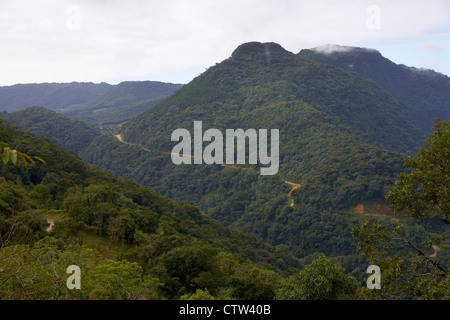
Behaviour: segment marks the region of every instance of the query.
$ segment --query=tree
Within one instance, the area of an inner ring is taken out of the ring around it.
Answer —
[[[361,239],[357,249],[369,259],[370,263],[378,265],[381,270],[381,290],[371,290],[363,289],[359,293],[363,298],[376,299],[450,299],[448,284],[450,280],[450,263],[446,262],[445,256],[438,253],[440,249],[448,246],[444,232],[449,230],[441,227],[441,233],[428,234],[422,226],[418,226],[414,234],[408,233],[402,225],[391,229],[378,224],[365,221],[357,228],[353,228],[352,235]],[[429,220],[438,217],[446,224],[450,224],[450,130],[448,123],[437,119],[431,135],[427,140],[426,148],[421,148],[416,156],[406,158],[405,165],[413,169],[407,173],[401,173],[391,191],[387,193],[386,199],[391,202],[390,206],[395,213],[407,215],[417,220]]]
[[[360,285],[355,278],[346,274],[343,268],[338,263],[333,263],[322,254],[297,274],[288,278],[286,282],[277,290],[276,299],[281,300],[341,300],[352,299]]]
[[[407,214],[416,219],[423,217],[434,217],[439,216],[446,224],[450,224],[450,126],[448,122],[437,120],[434,125],[433,132],[427,140],[426,148],[422,148],[415,157],[408,157],[405,161],[405,166],[411,167],[412,171],[408,173],[401,173],[395,185],[390,192],[386,195],[386,199],[392,203],[391,207],[394,212]]]
[[[157,298],[155,293],[158,282],[156,279],[143,275],[142,268],[136,263],[125,260],[117,261],[106,259],[98,264],[89,271],[86,276],[83,283],[82,292],[88,293],[89,299],[100,300],[109,300],[124,299],[128,300],[147,299],[153,299]]]
[[[199,289],[197,289],[195,293],[188,293],[180,297],[180,300],[215,300],[215,298],[209,293],[208,289],[203,290]]]
[[[358,296],[364,299],[396,300],[415,299],[449,299],[450,295],[444,284],[449,282],[449,273],[444,261],[440,261],[435,255],[436,251],[426,248],[427,244],[422,240],[419,244],[409,238],[412,236],[405,233],[406,229],[402,225],[391,229],[380,224],[364,221],[360,227],[353,230],[353,235],[362,239],[357,248],[369,261],[371,265],[377,265],[381,271],[381,290],[370,290],[362,287],[358,292]],[[428,246],[435,248],[443,246],[443,237],[436,237],[428,242]],[[423,228],[419,228],[417,232],[424,232]]]

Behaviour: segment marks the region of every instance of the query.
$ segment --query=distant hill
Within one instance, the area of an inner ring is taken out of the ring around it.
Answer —
[[[55,299],[55,291],[60,299],[131,299],[153,299],[158,300],[179,299],[182,295],[206,288],[216,296],[237,299],[273,299],[279,281],[300,267],[300,261],[292,256],[285,248],[271,246],[255,236],[233,230],[210,218],[191,205],[164,197],[152,190],[83,163],[75,155],[60,148],[46,138],[39,137],[9,125],[0,118],[0,142],[28,155],[41,157],[46,162],[24,168],[0,161],[0,233],[1,245],[0,300]],[[66,277],[61,276],[73,262],[80,265],[87,280],[80,290],[66,290]],[[44,108],[33,108],[28,110],[36,116]],[[49,116],[65,117],[47,110]],[[105,280],[105,273],[114,278]]]
[[[120,83],[111,87],[107,92],[83,105],[74,105],[57,111],[73,117],[89,122],[105,124],[118,123],[126,121],[132,118],[138,114],[150,108],[163,99],[183,86],[180,84],[164,83],[155,81],[129,81]]]
[[[400,105],[392,95],[375,83],[353,72],[308,59],[287,51],[278,44],[253,42],[240,45],[229,58],[213,66],[162,102],[123,125],[121,133],[125,141],[155,152],[146,152],[145,157],[129,159],[117,159],[117,172],[127,173],[140,183],[151,186],[165,195],[193,203],[220,220],[242,230],[258,233],[271,243],[286,244],[300,255],[318,251],[346,255],[352,240],[346,236],[353,223],[350,216],[334,214],[351,212],[356,205],[367,200],[380,199],[394,182],[397,174],[402,171],[403,153],[413,154],[425,142],[425,136],[405,115]],[[175,144],[171,139],[171,133],[178,128],[186,128],[192,132],[194,120],[202,120],[204,129],[217,128],[223,132],[227,129],[275,128],[280,130],[280,172],[272,177],[261,177],[257,166],[242,166],[246,169],[201,165],[174,165],[167,154]],[[282,180],[298,183],[301,187],[291,192],[296,206],[292,207],[287,195],[291,187]],[[312,240],[316,235],[320,241]]]
[[[12,112],[33,106],[39,106],[65,114],[91,124],[115,124],[129,120],[138,114],[148,109],[181,87],[181,84],[176,84],[153,81],[128,81],[113,85],[103,83],[99,84],[89,83],[54,83],[32,84],[19,84],[11,86],[0,87],[0,111]]]
[[[134,179],[137,183],[148,186],[168,197],[189,202],[223,223],[239,230],[257,234],[273,245],[284,244],[300,258],[319,252],[341,257],[350,268],[356,242],[350,232],[364,217],[363,211],[375,219],[391,219],[384,211],[380,215],[376,209],[400,172],[404,171],[403,160],[406,154],[414,154],[425,142],[425,134],[409,120],[396,98],[376,83],[354,72],[306,58],[287,51],[278,44],[253,42],[240,45],[229,58],[211,67],[202,74],[148,110],[122,125],[122,143],[112,135],[99,135],[77,153],[85,162],[95,164],[120,176]],[[221,166],[217,165],[173,165],[169,152],[176,143],[171,141],[171,133],[178,128],[185,128],[192,132],[194,120],[202,120],[203,128],[231,129],[280,129],[280,169],[278,175],[261,177],[258,165]],[[70,150],[77,139],[77,129],[84,130],[79,124],[63,133],[57,122],[65,123],[66,119],[41,109],[30,109],[17,115],[16,121],[65,143]]]
[[[355,72],[367,79],[372,80],[394,97],[407,117],[419,128],[429,134],[436,116],[446,121],[450,120],[450,77],[432,70],[423,69],[396,64],[382,56],[380,52],[371,49],[333,45],[329,45],[310,49],[305,49],[298,53],[300,57],[332,65],[346,70]]]
[[[95,84],[93,83],[83,83],[74,82],[70,83],[52,83],[30,84],[18,84],[11,86],[6,86],[0,87],[0,111],[4,111],[11,112],[33,106],[43,106],[52,110],[76,104],[83,104],[93,100],[108,91],[112,86],[106,83]]]
[[[387,92],[374,83],[353,72],[346,72],[341,69],[308,60],[287,51],[277,44],[247,43],[237,48],[230,58],[214,66],[150,110],[141,114],[123,127],[123,134],[128,141],[159,149],[166,148],[173,144],[170,140],[170,134],[175,128],[191,127],[194,119],[201,119],[208,126],[221,129],[239,127],[257,128],[261,127],[280,128],[288,138],[296,135],[291,128],[305,129],[295,121],[311,121],[311,115],[296,118],[305,108],[316,114],[316,124],[321,120],[334,125],[336,129],[356,137],[360,141],[393,151],[408,152],[418,147],[425,137],[406,117],[397,101]]]
[[[58,145],[66,150],[70,150],[79,154],[90,145],[93,141],[101,136],[100,129],[96,128],[76,119],[72,119],[56,112],[42,107],[35,106],[20,110],[12,113],[0,112],[0,118],[7,120],[22,127],[27,131],[31,132],[39,136],[44,136],[50,139],[54,139]]]

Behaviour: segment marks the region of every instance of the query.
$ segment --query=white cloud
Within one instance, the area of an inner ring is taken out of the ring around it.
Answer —
[[[288,50],[296,53],[302,49],[330,43],[354,46],[367,46],[375,48],[379,45],[422,36],[428,32],[449,25],[450,4],[446,0],[414,1],[375,1],[380,10],[380,28],[373,30],[367,27],[367,9],[373,1],[349,0],[345,1],[243,0],[177,0],[155,1],[133,0],[125,1],[103,0],[67,0],[63,1],[1,0],[0,7],[0,85],[28,82],[107,81],[111,79],[140,79],[165,72],[176,74],[175,70],[197,69],[201,66],[208,66],[227,58],[238,45],[250,41],[271,41],[279,43]],[[74,10],[67,10],[71,7],[79,8],[79,21]]]
[[[338,52],[348,52],[356,49],[354,48],[356,47],[349,46],[345,46],[334,44],[328,44],[324,45],[312,48],[312,50],[323,54],[328,55]],[[373,51],[376,49],[366,48],[361,48],[361,50]]]

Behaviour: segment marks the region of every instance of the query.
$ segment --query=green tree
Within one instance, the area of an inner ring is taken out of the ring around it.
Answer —
[[[371,263],[379,266],[382,272],[381,277],[382,281],[381,290],[361,290],[359,294],[364,298],[375,299],[450,299],[448,287],[450,262],[439,251],[449,245],[445,235],[448,230],[448,226],[439,229],[434,223],[434,230],[441,230],[430,235],[421,226],[412,234],[407,232],[403,225],[398,226],[392,229],[383,225],[366,221],[358,227],[353,229],[352,234],[361,239],[358,245],[358,249]],[[407,173],[401,173],[391,191],[387,193],[386,199],[390,201],[392,210],[396,213],[406,215],[420,221],[441,219],[447,226],[450,222],[450,130],[448,123],[437,119],[432,133],[427,141],[426,148],[421,148],[416,156],[406,158],[405,164],[413,170]]]
[[[390,192],[386,195],[386,199],[391,202],[393,211],[399,213],[405,213],[417,219],[423,217],[433,217],[440,216],[443,221],[449,225],[450,222],[450,126],[448,122],[437,120],[434,125],[433,132],[427,140],[426,148],[421,148],[416,156],[406,158],[405,165],[413,170],[408,173],[402,173],[398,176],[398,180]]]
[[[377,265],[381,271],[381,290],[370,290],[366,288],[361,288],[357,295],[364,299],[374,299],[389,300],[398,299],[402,300],[409,299],[449,299],[448,290],[445,286],[449,278],[448,268],[443,261],[440,261],[431,248],[426,248],[427,244],[423,242],[419,244],[409,238],[412,236],[405,233],[405,228],[398,226],[392,229],[376,223],[365,221],[360,227],[353,230],[353,235],[362,239],[357,248],[372,264]],[[437,248],[444,246],[442,237],[434,237],[427,245]]]
[[[155,293],[158,282],[156,279],[147,276],[143,276],[142,268],[136,263],[125,260],[117,261],[105,259],[89,271],[83,281],[82,291],[88,294],[89,299],[100,300],[122,300],[151,299],[156,299]]]
[[[318,258],[314,259],[312,263],[308,265],[296,275],[289,277],[281,287],[277,290],[276,299],[281,300],[345,300],[354,298],[356,291],[359,287],[357,280],[353,277],[346,274],[344,269],[338,264],[332,262],[322,254]]]
[[[195,293],[188,293],[180,297],[180,300],[215,300],[215,298],[209,293],[208,289],[203,290],[199,289],[197,289]]]
[[[46,205],[51,198],[51,196],[50,191],[48,187],[42,184],[37,184],[30,193],[30,196],[35,199],[39,201],[41,204]]]

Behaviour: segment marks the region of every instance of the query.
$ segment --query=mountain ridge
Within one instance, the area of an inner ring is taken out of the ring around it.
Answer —
[[[397,175],[405,170],[402,165],[405,153],[413,154],[424,141],[424,134],[407,119],[399,104],[391,94],[373,81],[350,71],[302,57],[290,52],[275,44],[249,43],[238,47],[229,58],[215,65],[154,106],[123,125],[120,133],[128,144],[121,143],[112,135],[103,135],[90,144],[80,153],[86,161],[147,186],[170,198],[188,202],[226,225],[242,231],[256,233],[269,243],[286,245],[300,258],[319,251],[349,260],[356,240],[351,237],[351,229],[364,217],[353,214],[356,204],[381,199],[393,184]],[[257,166],[174,165],[171,161],[170,152],[175,143],[170,140],[172,131],[180,127],[191,131],[195,120],[202,120],[204,128],[280,129],[280,170],[278,175],[261,177]],[[301,186],[288,195],[292,188],[284,181],[292,181]],[[50,119],[46,124],[52,126]]]
[[[438,73],[433,70],[417,68],[395,63],[382,56],[380,52],[375,50],[364,48],[356,48],[350,47],[350,49],[338,50],[328,54],[326,50],[314,49],[305,49],[300,51],[298,55],[303,58],[332,65],[341,69],[357,73],[363,77],[372,81],[388,92],[394,97],[409,120],[413,122],[416,127],[429,134],[436,117],[448,121],[450,118],[450,78],[442,73]]]
[[[44,105],[50,109],[55,109],[64,105],[69,105],[87,102],[104,93],[109,89],[111,85],[106,83],[79,82],[63,83],[50,82],[46,83],[16,84],[11,86],[4,86],[0,87],[0,110],[10,112],[19,110],[28,107],[38,105]]]
[[[125,81],[115,85],[108,84],[103,82],[98,84],[90,82],[52,83],[18,84],[11,86],[0,87],[0,111],[14,112],[33,106],[39,106],[65,114],[91,124],[115,124],[129,120],[138,114],[148,109],[181,87],[182,84],[165,83],[158,81]]]

